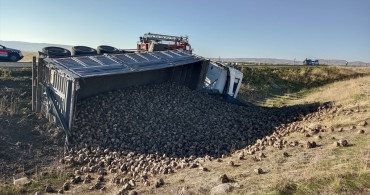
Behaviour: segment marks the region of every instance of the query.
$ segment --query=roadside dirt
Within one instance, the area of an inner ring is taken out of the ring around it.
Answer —
[[[1,75],[0,78],[0,168],[0,182],[11,182],[14,178],[18,178],[22,176],[30,176],[37,172],[41,172],[63,154],[63,149],[62,134],[60,130],[40,116],[31,113],[31,101],[32,97],[31,84],[31,72],[28,70],[12,70],[8,76]]]

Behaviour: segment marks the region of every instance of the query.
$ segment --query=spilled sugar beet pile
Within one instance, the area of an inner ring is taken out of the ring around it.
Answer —
[[[306,113],[310,110],[303,107],[292,107],[279,109],[263,108],[250,105],[246,106],[239,106],[225,102],[219,97],[203,94],[189,89],[184,86],[168,83],[153,85],[139,86],[100,95],[78,102],[75,127],[72,131],[72,137],[76,148],[91,147],[99,147],[110,150],[134,152],[144,154],[151,154],[158,153],[173,157],[200,156],[210,155],[216,157],[244,147],[255,142],[255,140],[272,133],[275,127],[281,124],[295,119],[299,114]]]
[[[204,94],[191,90],[183,86],[170,83],[134,87],[99,95],[78,102],[75,123],[71,133],[73,141],[72,148],[61,161],[61,162],[74,169],[77,176],[71,180],[73,184],[81,182],[90,183],[92,174],[100,175],[90,186],[90,190],[105,189],[105,185],[122,185],[121,194],[135,186],[135,181],[141,181],[144,186],[150,185],[148,178],[155,175],[173,173],[177,169],[188,167],[193,168],[198,167],[200,161],[213,159],[254,144],[256,140],[271,134],[281,124],[293,121],[310,112],[314,112],[316,108],[312,105],[281,108],[266,108],[249,105],[241,106],[225,102],[221,97]],[[160,186],[161,181],[151,185]],[[67,182],[64,186],[68,188],[71,182]],[[107,177],[111,173],[114,177]],[[254,149],[249,147],[248,151]]]

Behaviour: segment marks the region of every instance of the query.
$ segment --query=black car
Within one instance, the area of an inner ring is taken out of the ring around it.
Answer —
[[[0,45],[0,61],[7,61],[16,62],[20,60],[24,57],[21,51],[16,49],[8,48],[2,45]]]

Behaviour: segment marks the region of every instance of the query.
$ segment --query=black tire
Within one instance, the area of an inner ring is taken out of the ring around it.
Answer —
[[[105,45],[101,45],[97,47],[97,52],[98,54],[111,53],[120,53],[120,49],[119,51],[117,48],[110,46]]]
[[[20,58],[18,54],[14,53],[11,53],[8,58],[9,58],[9,61],[13,62],[17,62],[19,59]]]
[[[79,55],[92,55],[97,54],[97,51],[95,49],[85,46],[75,46],[73,47],[72,48],[72,56]]]
[[[71,56],[71,52],[69,50],[59,47],[44,47],[42,50],[43,53],[50,57],[67,57]]]

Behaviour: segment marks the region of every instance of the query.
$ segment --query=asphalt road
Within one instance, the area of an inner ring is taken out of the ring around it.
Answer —
[[[31,68],[32,66],[32,62],[0,62],[0,68],[29,68],[27,67]]]

